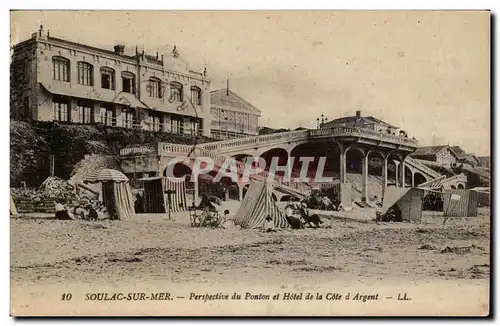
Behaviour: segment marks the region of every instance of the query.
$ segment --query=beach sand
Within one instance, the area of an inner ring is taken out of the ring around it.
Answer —
[[[371,219],[374,214],[368,209],[323,215],[324,223],[320,229],[280,230],[275,233],[264,233],[258,230],[244,230],[233,227],[218,229],[191,227],[188,213],[175,213],[169,221],[166,214],[140,214],[132,221],[64,221],[30,218],[11,218],[11,310],[13,315],[73,315],[115,314],[182,315],[430,315],[437,314],[460,315],[485,315],[489,312],[490,216],[489,208],[481,208],[477,217],[451,218],[443,225],[443,217],[436,213],[424,212],[422,223],[374,223]],[[297,302],[287,301],[249,300],[225,302],[221,301],[199,302],[181,298],[168,303],[154,302],[101,303],[85,301],[85,293],[113,291],[169,291],[180,297],[188,297],[192,291],[203,292],[245,293],[249,292],[274,294],[287,291],[307,294],[341,292],[344,297],[349,292],[379,293],[381,299],[371,304],[344,300],[341,305],[330,300],[319,300],[313,305],[303,298]],[[74,297],[71,302],[61,302],[61,294],[71,292]],[[412,300],[398,300],[405,292]]]

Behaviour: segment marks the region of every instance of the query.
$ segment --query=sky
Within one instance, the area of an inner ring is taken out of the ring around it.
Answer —
[[[134,54],[136,45],[151,54],[171,52],[175,44],[182,58],[189,62],[191,69],[202,70],[206,64],[208,74],[212,81],[212,90],[226,87],[227,78],[231,88],[263,112],[259,125],[277,128],[315,127],[317,117],[323,114],[329,119],[352,115],[359,110],[363,116],[374,116],[402,128],[420,141],[420,145],[458,145],[466,151],[481,156],[490,154],[490,13],[485,11],[213,11],[17,11],[11,13],[11,45],[26,39],[42,25],[53,36],[111,50],[115,44],[125,44],[127,53]]]

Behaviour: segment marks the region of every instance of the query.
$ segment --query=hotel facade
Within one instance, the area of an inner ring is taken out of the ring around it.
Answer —
[[[228,84],[227,89],[222,89],[211,91],[210,108],[210,112],[212,117],[211,124],[211,137],[217,139],[224,140],[249,136],[255,136],[259,134],[258,120],[261,115],[261,111],[239,95],[230,89]]]
[[[32,34],[31,38],[14,46],[11,64],[11,117],[15,119],[28,119],[42,121],[55,121],[86,124],[100,124],[110,126],[168,132],[177,134],[210,136],[210,127],[212,119],[210,112],[210,80],[206,75],[206,71],[200,72],[189,69],[188,63],[181,58],[176,47],[169,55],[150,55],[135,49],[135,55],[126,55],[124,45],[115,45],[113,51],[93,47],[50,36],[41,26],[37,32]]]

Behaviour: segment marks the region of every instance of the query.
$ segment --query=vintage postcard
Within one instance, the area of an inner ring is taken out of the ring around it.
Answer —
[[[12,11],[10,49],[10,246],[11,315],[16,316],[488,316],[490,309],[490,11]]]

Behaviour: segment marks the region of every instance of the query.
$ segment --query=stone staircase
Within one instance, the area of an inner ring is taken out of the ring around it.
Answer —
[[[36,201],[31,198],[27,197],[13,197],[14,202],[16,206],[18,213],[22,214],[23,213],[32,213],[36,212],[47,213],[55,213],[55,198],[51,198],[43,199],[39,201]]]
[[[354,203],[358,206],[362,208],[372,208],[372,207],[369,203],[360,201],[354,201]]]

